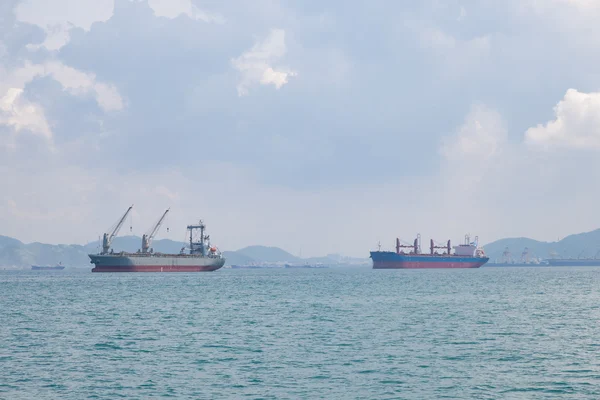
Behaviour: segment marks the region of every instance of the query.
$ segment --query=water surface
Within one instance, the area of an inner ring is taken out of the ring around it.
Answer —
[[[48,271],[0,272],[0,399],[56,399],[243,398],[404,399],[449,398],[506,399],[600,398],[600,268],[540,268],[485,268],[473,270],[375,270],[365,269],[247,270],[222,270],[211,273],[169,274],[96,274],[78,271]]]

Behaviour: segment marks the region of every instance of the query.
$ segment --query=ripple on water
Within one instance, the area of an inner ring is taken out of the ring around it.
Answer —
[[[554,398],[600,399],[600,363],[597,355],[600,333],[600,268],[577,269],[486,268],[472,271],[379,271],[352,269],[262,271],[223,270],[210,274],[96,274],[64,271],[64,275],[0,272],[0,286],[4,312],[0,314],[0,398],[15,399],[47,398],[74,399],[89,398],[261,398],[284,399],[307,398],[343,399],[360,398],[523,398]]]

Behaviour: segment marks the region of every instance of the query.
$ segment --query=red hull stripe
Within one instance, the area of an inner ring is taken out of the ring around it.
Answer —
[[[434,268],[438,269],[459,268],[463,269],[466,268],[478,268],[486,262],[468,262],[470,263],[462,262],[387,262],[377,261],[373,263],[373,269],[430,269]]]
[[[97,266],[91,270],[94,272],[200,272],[213,271],[222,267],[218,266],[141,266],[135,265],[137,266]]]

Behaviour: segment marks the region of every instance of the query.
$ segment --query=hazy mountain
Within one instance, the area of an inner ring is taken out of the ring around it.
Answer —
[[[68,267],[91,267],[88,254],[99,252],[101,245],[100,241],[91,242],[83,246],[79,245],[56,245],[37,243],[25,244],[16,239],[5,236],[0,236],[0,268],[28,268],[32,265],[54,265],[60,263]],[[226,265],[257,263],[320,263],[332,265],[351,260],[358,260],[335,255],[305,259],[301,259],[279,248],[255,245],[243,248],[237,251],[223,251],[226,261]],[[112,246],[115,252],[136,252],[141,246],[141,238],[136,236],[121,236],[114,239]],[[166,239],[153,241],[152,246],[155,252],[172,253],[179,253],[186,243]]]
[[[60,262],[67,267],[91,267],[87,254],[99,252],[100,242],[96,241],[83,245],[55,245],[39,243],[26,244],[16,239],[5,236],[0,236],[0,268],[28,268],[32,265],[53,265]],[[523,249],[528,248],[529,256],[543,259],[550,258],[553,252],[559,257],[572,258],[600,256],[600,229],[590,232],[571,235],[555,242],[544,242],[526,238],[506,238],[485,245],[484,247],[492,262],[501,260],[505,248],[509,249],[515,261],[520,261]],[[277,247],[254,245],[235,251],[225,251],[226,264],[271,263],[321,263],[330,265],[358,263],[368,261],[365,259],[348,258],[337,254],[330,254],[324,257],[316,257],[304,259],[295,256]],[[134,252],[141,248],[141,238],[134,236],[122,236],[114,239],[113,247],[116,252],[123,251]],[[152,246],[155,252],[178,253],[185,244],[167,239],[153,241]]]
[[[568,258],[591,257],[595,257],[600,250],[600,228],[590,232],[570,235],[559,241],[553,242],[542,242],[527,238],[511,238],[503,239],[484,245],[485,252],[490,256],[490,262],[496,261],[500,262],[502,258],[502,254],[507,247],[511,253],[513,260],[520,261],[524,249],[528,247],[529,257],[537,257],[542,259],[551,258],[551,254],[555,253],[557,257]]]
[[[137,236],[120,236],[113,239],[112,247],[115,252],[125,251],[128,252],[134,252],[141,248],[141,238]],[[179,253],[185,245],[183,242],[177,242],[169,239],[153,240],[151,246],[155,252],[172,253]],[[85,247],[88,251],[93,253],[99,251],[101,247],[101,241],[96,241],[87,244]]]
[[[236,251],[236,253],[243,255],[257,261],[266,262],[274,262],[272,263],[281,262],[299,262],[303,260],[279,248],[275,247],[271,247],[255,245],[256,246],[250,246]]]
[[[224,251],[223,254],[226,260],[226,265],[241,265],[254,263],[258,261],[245,255],[239,253],[235,251]]]
[[[7,246],[19,246],[23,244],[23,243],[16,239],[9,237],[0,235],[0,249]]]

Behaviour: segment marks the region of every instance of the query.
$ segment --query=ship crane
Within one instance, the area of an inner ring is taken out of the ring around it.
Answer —
[[[170,209],[167,209],[152,229],[142,236],[142,253],[148,253],[150,248],[151,243],[154,237],[158,231]]]
[[[102,254],[108,254],[110,250],[111,245],[114,238],[118,233],[127,217],[133,207],[132,204],[121,218],[116,224],[116,226],[112,229],[111,233],[104,233],[103,236],[103,245],[102,243],[103,249]]]
[[[444,244],[440,244],[436,243],[432,238],[430,241],[430,254],[433,255],[435,254],[435,250],[438,249],[442,249],[446,250],[448,255],[452,254],[451,253],[451,241],[449,240]]]
[[[418,234],[414,241],[412,245],[406,244],[400,244],[402,243],[400,239],[398,237],[396,240],[396,253],[399,254],[404,253],[404,251],[400,249],[408,248],[406,249],[412,249],[412,254],[420,254],[421,252],[420,244],[421,242],[421,236],[422,235]]]
[[[508,246],[506,247],[502,255],[502,262],[505,263],[512,263],[512,256]]]
[[[526,246],[521,255],[521,262],[528,263],[530,262],[530,256],[528,246],[527,248]]]

